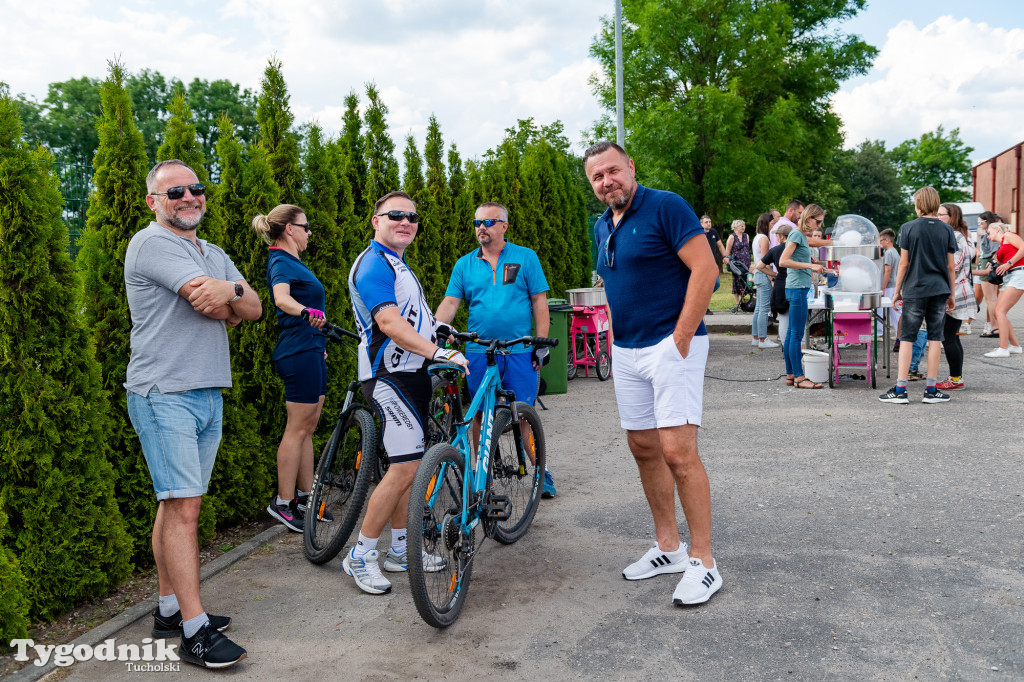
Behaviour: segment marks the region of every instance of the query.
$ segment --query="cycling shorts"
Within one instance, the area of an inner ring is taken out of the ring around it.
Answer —
[[[284,384],[286,401],[296,403],[314,404],[319,402],[320,398],[326,395],[327,387],[327,374],[326,359],[322,350],[307,350],[290,355],[280,359],[275,362],[276,369]]]
[[[382,425],[382,440],[390,464],[420,461],[423,457],[425,440],[424,431],[428,416],[428,409],[432,391],[430,377],[426,372],[394,373],[362,382],[363,395],[371,400],[381,419]]]

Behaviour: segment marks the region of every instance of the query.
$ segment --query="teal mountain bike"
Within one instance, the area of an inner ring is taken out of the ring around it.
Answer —
[[[533,520],[541,492],[546,450],[540,417],[530,405],[516,401],[513,391],[502,390],[496,356],[514,345],[557,346],[558,339],[526,337],[506,341],[477,339],[475,334],[454,333],[456,339],[486,345],[487,369],[480,387],[461,421],[456,421],[452,440],[431,446],[419,466],[411,489],[408,518],[408,551],[410,557],[422,557],[424,553],[444,559],[443,570],[425,571],[421,560],[408,562],[411,590],[418,612],[427,623],[437,628],[445,628],[457,620],[468,593],[474,558],[479,547],[477,536],[478,528],[483,538],[492,537],[507,545],[523,537]],[[475,415],[481,414],[480,438],[475,453],[470,443]],[[432,373],[453,371],[450,365],[430,367]]]

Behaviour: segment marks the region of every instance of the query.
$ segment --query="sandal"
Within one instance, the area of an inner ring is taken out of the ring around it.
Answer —
[[[786,376],[785,381],[786,385],[789,386],[793,386],[794,384],[794,377],[792,376]]]
[[[984,332],[980,334],[980,338],[999,338],[999,329],[994,329],[989,332]]]
[[[819,389],[823,388],[823,384],[813,382],[805,377],[801,377],[798,379],[794,379],[794,387],[800,389]]]

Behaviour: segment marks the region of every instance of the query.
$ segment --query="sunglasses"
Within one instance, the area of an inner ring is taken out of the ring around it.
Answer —
[[[388,217],[391,221],[400,222],[404,219],[406,219],[412,224],[417,224],[420,220],[419,214],[415,212],[409,212],[393,210],[376,215],[379,217],[384,216]]]
[[[605,265],[610,269],[614,269],[614,251],[613,238],[617,231],[618,230],[613,230],[605,241],[603,246],[604,250],[604,257],[603,257]]]
[[[199,183],[195,183],[184,186],[176,186],[168,188],[166,192],[156,193],[152,193],[152,196],[157,196],[166,195],[169,200],[177,200],[183,198],[187,189],[194,197],[204,196],[205,188],[203,184]]]
[[[308,222],[306,223],[290,223],[291,225],[299,227],[303,229],[306,233],[306,234],[310,234],[311,232]]]
[[[498,223],[503,223],[507,221],[496,219],[488,219],[480,220],[474,219],[472,223],[474,227],[478,228],[482,226],[489,228],[493,226]]]

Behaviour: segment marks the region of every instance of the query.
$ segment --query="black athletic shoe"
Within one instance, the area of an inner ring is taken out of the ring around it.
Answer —
[[[898,404],[908,404],[909,402],[906,390],[898,391],[896,387],[893,387],[886,393],[879,396],[879,401]]]
[[[181,636],[182,617],[180,610],[170,616],[166,617],[161,616],[158,607],[153,611],[154,621],[153,628],[151,633],[153,638],[172,638]],[[226,616],[222,616],[207,614],[212,627],[219,632],[226,630],[231,625],[231,618]]]
[[[182,660],[202,667],[213,668],[223,668],[231,666],[246,657],[246,651],[228,638],[208,625],[204,625],[192,638],[186,638],[182,632],[178,655]]]
[[[947,402],[951,399],[949,395],[939,390],[929,390],[925,389],[922,403],[938,403]]]
[[[298,508],[297,502],[293,499],[287,504],[278,504],[276,493],[268,504],[267,510],[270,515],[285,525],[286,527],[295,532],[302,533],[304,529],[303,517]]]

